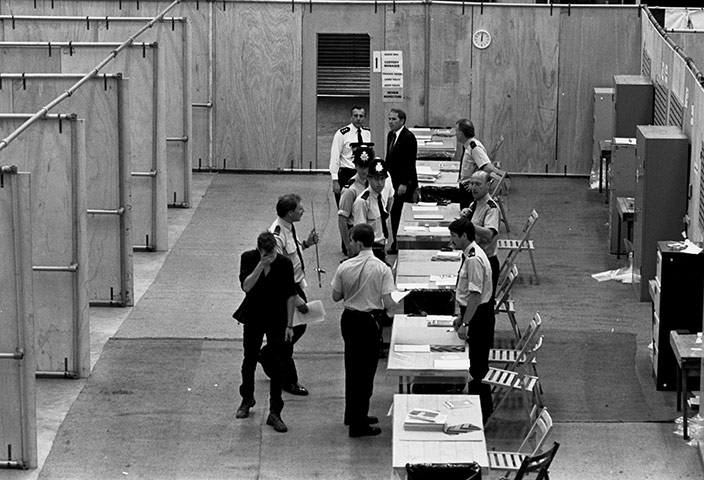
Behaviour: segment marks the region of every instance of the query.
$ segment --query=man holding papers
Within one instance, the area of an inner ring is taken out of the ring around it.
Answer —
[[[449,226],[452,247],[463,252],[463,258],[458,274],[456,293],[460,314],[454,321],[454,327],[460,338],[468,343],[470,365],[469,372],[472,378],[468,384],[468,394],[480,396],[483,417],[485,422],[493,411],[491,388],[481,382],[489,369],[488,362],[490,349],[493,347],[495,319],[492,301],[492,270],[486,255],[475,241],[475,229],[471,221],[463,217],[452,222]]]
[[[378,362],[380,344],[379,339],[380,327],[376,320],[377,315],[387,307],[395,304],[390,295],[395,291],[394,283],[390,267],[385,263],[374,256],[371,249],[374,242],[374,230],[369,224],[354,225],[350,233],[350,253],[354,256],[340,264],[332,280],[332,297],[335,302],[343,300],[345,308],[341,318],[341,331],[344,342],[345,389],[345,405],[344,422],[349,426],[349,437],[375,436],[381,434],[381,429],[372,425],[378,422],[377,417],[369,416],[370,401],[373,391],[374,378]]]

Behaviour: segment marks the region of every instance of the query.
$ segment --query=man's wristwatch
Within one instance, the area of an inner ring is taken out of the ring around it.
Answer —
[[[290,328],[291,329],[294,327],[291,325],[287,325],[286,328],[289,329]]]

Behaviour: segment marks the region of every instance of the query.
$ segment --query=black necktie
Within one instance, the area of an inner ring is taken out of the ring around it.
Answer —
[[[361,144],[365,142],[363,140],[361,128],[358,128],[357,133],[357,142]]]
[[[464,154],[466,151],[466,146],[465,148],[463,144],[459,167],[459,174],[458,179],[461,179],[462,173],[462,168],[464,156]]]
[[[460,266],[458,271],[457,276],[456,282],[455,289],[456,290],[458,286],[462,268],[465,262],[465,256],[463,251],[461,258],[462,257]]]
[[[395,132],[391,132],[390,135],[388,149],[387,149],[389,153],[392,151],[395,145],[397,133]]]
[[[378,206],[381,217],[382,228],[383,232],[385,238],[388,239],[388,229],[386,221],[388,217],[388,214],[384,208],[382,201],[381,194],[378,194],[377,197]]]
[[[304,264],[304,262],[301,250],[299,245],[298,238],[296,234],[295,226],[292,223],[291,228],[291,230],[294,240],[296,244],[296,251],[298,256],[301,263],[301,268],[303,272],[305,271]]]

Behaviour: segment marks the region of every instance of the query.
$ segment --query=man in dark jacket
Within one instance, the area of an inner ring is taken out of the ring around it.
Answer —
[[[256,404],[254,397],[255,373],[258,358],[264,335],[266,335],[272,357],[270,365],[270,412],[266,423],[279,432],[287,432],[287,427],[280,416],[284,403],[282,397],[282,369],[281,354],[285,342],[290,342],[293,336],[293,313],[297,296],[294,280],[292,263],[289,259],[277,253],[275,235],[270,232],[262,232],[257,239],[257,249],[244,252],[241,256],[240,272],[239,276],[242,288],[246,292],[246,296],[238,311],[238,317],[244,325],[243,338],[244,357],[241,370],[242,380],[240,391],[242,402],[236,413],[236,418],[248,418],[250,409]]]
[[[405,127],[406,119],[406,113],[402,110],[394,108],[389,112],[388,121],[390,129],[387,140],[386,163],[395,192],[394,199],[390,215],[393,234],[393,242],[388,253],[393,254],[397,252],[396,238],[404,202],[412,203],[415,199],[415,193],[418,187],[416,164],[417,150],[417,141],[414,134]]]

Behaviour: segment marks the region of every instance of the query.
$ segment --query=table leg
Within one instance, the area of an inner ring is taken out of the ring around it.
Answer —
[[[605,159],[603,155],[600,154],[599,165],[599,193],[602,193],[602,185],[603,163]]]
[[[621,216],[619,214],[618,218],[617,237],[617,249],[616,256],[617,254],[617,259],[620,259],[621,249],[621,243],[623,242],[622,235],[622,225],[623,221]]]
[[[683,368],[681,368],[682,379],[681,380],[683,388],[683,391],[681,396],[682,400],[683,424],[683,438],[686,442],[689,440],[688,431],[688,424],[687,401],[687,391],[688,393],[687,380],[686,368],[683,364]]]

